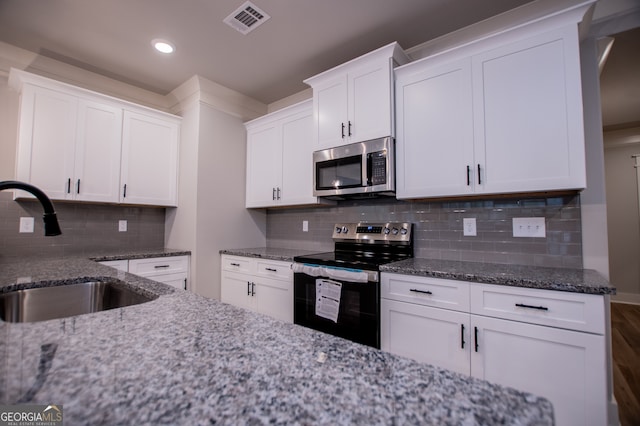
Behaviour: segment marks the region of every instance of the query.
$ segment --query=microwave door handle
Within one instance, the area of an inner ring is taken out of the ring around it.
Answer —
[[[365,153],[367,154],[363,154],[363,167],[362,186],[372,186],[372,158],[371,154]]]

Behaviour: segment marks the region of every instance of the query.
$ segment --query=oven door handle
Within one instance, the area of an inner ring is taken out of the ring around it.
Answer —
[[[356,269],[335,267],[329,266],[294,263],[292,267],[294,273],[301,273],[315,277],[323,277],[350,282],[361,283],[378,281],[378,271],[365,271]]]

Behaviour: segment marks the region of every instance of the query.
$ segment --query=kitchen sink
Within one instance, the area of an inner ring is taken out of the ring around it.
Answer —
[[[158,297],[148,296],[133,291],[117,280],[111,281],[90,281],[74,284],[46,287],[17,290],[0,294],[0,318],[7,322],[33,322],[63,318],[129,306],[143,303],[153,300]]]

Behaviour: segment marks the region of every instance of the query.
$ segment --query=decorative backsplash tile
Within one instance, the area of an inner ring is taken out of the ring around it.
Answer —
[[[44,211],[36,200],[13,201],[11,192],[0,192],[0,256],[4,258],[19,258],[25,256],[40,256],[50,258],[62,258],[66,256],[89,254],[97,251],[150,249],[162,248],[164,244],[165,208],[83,204],[59,202],[54,201],[54,205],[63,234],[55,237],[44,237],[42,216]],[[33,233],[18,233],[20,217],[35,217],[35,229]],[[127,232],[118,232],[118,220],[127,220]]]
[[[362,201],[341,201],[336,206],[269,210],[267,217],[267,245],[271,247],[305,249],[323,251],[333,250],[332,231],[334,224],[339,221],[352,222],[365,221],[374,222],[395,221],[414,223],[414,253],[416,257],[557,267],[582,267],[581,217],[579,195],[542,198],[499,198],[486,200],[452,201],[428,201],[406,202],[393,199],[377,199]],[[546,238],[517,238],[512,236],[512,221],[513,217],[545,217]],[[476,218],[477,236],[463,236],[463,218]],[[302,232],[302,223],[306,219],[309,223],[309,232]]]

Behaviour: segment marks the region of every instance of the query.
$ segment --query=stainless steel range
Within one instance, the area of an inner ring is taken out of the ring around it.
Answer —
[[[387,223],[337,223],[333,229],[334,251],[294,257],[294,323],[374,347],[380,348],[380,265],[412,257],[413,253],[412,224],[404,222],[389,222]]]

